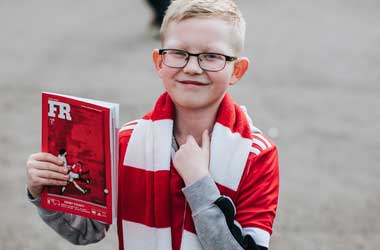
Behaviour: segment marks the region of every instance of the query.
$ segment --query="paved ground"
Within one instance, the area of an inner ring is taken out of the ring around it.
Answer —
[[[377,249],[380,244],[380,167],[380,138],[377,133],[380,126],[380,4],[377,0],[263,1],[239,0],[247,20],[248,28],[246,55],[253,61],[249,74],[231,91],[237,101],[246,105],[258,126],[273,136],[279,147],[281,167],[281,199],[271,244],[273,250],[288,249],[326,250]],[[115,227],[100,244],[80,248],[71,245],[59,237],[39,220],[35,210],[25,199],[25,162],[28,155],[39,150],[40,140],[40,92],[45,90],[121,103],[121,120],[125,121],[140,116],[153,105],[155,98],[163,90],[151,64],[151,50],[160,45],[145,33],[150,13],[142,1],[73,1],[42,1],[2,0],[0,4],[0,114],[1,118],[0,147],[0,217],[0,249],[117,249]]]

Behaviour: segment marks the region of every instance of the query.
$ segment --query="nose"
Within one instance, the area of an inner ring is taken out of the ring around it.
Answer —
[[[184,72],[190,74],[201,74],[203,71],[198,62],[198,57],[196,56],[190,55],[187,63],[183,69]]]

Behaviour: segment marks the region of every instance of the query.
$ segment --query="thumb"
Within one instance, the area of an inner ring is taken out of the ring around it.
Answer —
[[[186,138],[186,143],[190,143],[191,144],[199,146],[198,145],[198,144],[195,139],[192,135],[188,135]]]
[[[210,139],[208,130],[207,129],[203,132],[202,137],[202,150],[209,152],[210,148]]]

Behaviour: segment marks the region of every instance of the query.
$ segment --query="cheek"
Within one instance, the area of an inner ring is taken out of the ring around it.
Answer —
[[[178,69],[171,68],[167,67],[163,67],[160,71],[159,74],[160,78],[165,81],[170,80],[168,81],[172,80],[177,73],[178,71]]]
[[[230,85],[231,83],[233,72],[233,67],[229,67],[228,70],[227,69],[224,75],[224,78],[226,82],[226,84]]]
[[[231,77],[231,73],[228,71],[224,71],[222,72],[218,72],[210,74],[209,73],[209,77],[215,84],[222,85],[228,85],[230,83]]]

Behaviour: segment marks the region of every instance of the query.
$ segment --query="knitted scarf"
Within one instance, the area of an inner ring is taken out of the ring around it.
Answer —
[[[174,105],[169,95],[165,92],[159,98],[153,110],[145,115],[142,119],[127,124],[121,130],[133,129],[124,158],[123,165],[130,168],[128,174],[131,175],[138,171],[139,178],[128,179],[130,190],[136,189],[137,184],[139,190],[126,193],[123,197],[127,205],[126,212],[128,216],[122,219],[122,245],[119,249],[133,250],[137,249],[154,250],[165,250],[172,249],[172,245],[170,221],[170,198],[169,175],[171,158],[174,112]],[[220,105],[212,132],[210,147],[210,174],[215,182],[232,190],[237,190],[252,144],[252,131],[256,129],[251,125],[250,120],[246,113],[245,109],[235,104],[230,96],[226,93]],[[202,249],[198,239],[195,234],[185,230],[182,236],[181,250],[192,249]],[[128,205],[142,198],[143,206],[137,211],[130,209]]]

